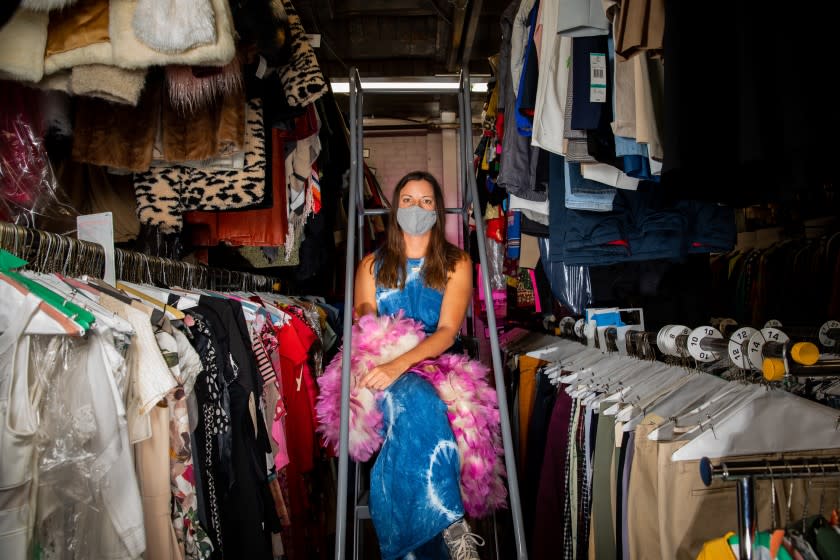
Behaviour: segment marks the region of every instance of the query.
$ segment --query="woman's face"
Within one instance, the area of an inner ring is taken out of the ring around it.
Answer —
[[[435,210],[435,199],[433,186],[428,181],[422,180],[411,180],[406,183],[400,191],[399,200],[399,208],[407,208],[416,205],[425,210]]]

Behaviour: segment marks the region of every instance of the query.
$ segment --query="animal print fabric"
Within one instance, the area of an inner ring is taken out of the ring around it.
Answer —
[[[142,224],[159,227],[163,233],[175,233],[181,231],[183,224],[182,213],[191,210],[218,211],[245,208],[261,203],[265,196],[266,165],[265,136],[262,107],[259,98],[247,101],[245,115],[246,121],[244,151],[244,167],[240,169],[222,169],[210,167],[192,167],[179,165],[153,166],[146,172],[133,175],[138,217]]]
[[[282,6],[287,14],[292,40],[291,46],[292,54],[289,64],[279,69],[279,75],[285,91],[287,103],[293,107],[302,107],[310,104],[325,94],[328,89],[327,84],[321,71],[315,53],[309,43],[297,12],[289,0],[282,0]],[[275,5],[281,0],[273,0]]]

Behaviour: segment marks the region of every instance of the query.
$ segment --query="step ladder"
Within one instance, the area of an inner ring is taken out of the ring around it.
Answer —
[[[463,67],[459,74],[458,89],[431,89],[377,90],[376,94],[412,94],[421,93],[457,95],[459,104],[459,156],[460,184],[464,190],[461,208],[446,208],[447,214],[460,214],[465,233],[464,244],[469,243],[469,213],[472,208],[476,228],[480,270],[487,310],[487,327],[489,331],[491,356],[499,407],[509,496],[509,503],[512,516],[517,560],[527,560],[516,466],[503,374],[501,356],[487,263],[487,250],[483,217],[479,214],[478,193],[473,169],[472,120],[470,101],[470,79],[468,70]],[[350,149],[351,155],[345,282],[344,338],[343,344],[339,452],[335,547],[335,560],[344,560],[348,516],[347,507],[349,468],[349,414],[351,346],[355,269],[364,254],[362,233],[366,217],[385,214],[388,210],[363,208],[363,88],[358,70],[353,66],[349,75]],[[358,560],[361,550],[362,522],[370,518],[361,470],[357,464],[354,479],[353,530],[353,559]],[[468,313],[468,329],[472,326],[471,309]]]

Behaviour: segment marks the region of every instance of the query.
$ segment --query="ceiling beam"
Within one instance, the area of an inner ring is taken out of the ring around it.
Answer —
[[[470,3],[469,10],[469,14],[466,26],[465,34],[459,59],[461,66],[469,66],[469,63],[476,36],[483,4],[483,0],[474,0]]]
[[[427,0],[346,0],[336,4],[336,16],[345,17],[362,15],[365,16],[425,16],[438,14],[429,5]]]
[[[449,23],[441,17],[438,17],[435,32],[435,41],[436,49],[434,61],[442,66],[446,61],[446,56],[447,52],[446,48]]]
[[[365,40],[348,44],[339,44],[340,51],[348,58],[352,60],[419,58],[433,58],[436,51],[436,43],[429,41],[420,41],[410,42],[398,39],[379,39],[375,41]]]
[[[458,0],[453,7],[452,30],[452,38],[446,64],[448,72],[454,72],[457,68],[460,56],[461,47],[466,19],[466,10],[469,0]]]

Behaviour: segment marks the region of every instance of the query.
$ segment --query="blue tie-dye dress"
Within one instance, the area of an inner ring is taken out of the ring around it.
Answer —
[[[441,531],[463,516],[464,511],[460,493],[460,466],[456,442],[446,414],[446,407],[430,383],[409,372],[403,375],[384,391],[380,405],[384,415],[384,441],[371,473],[370,510],[384,560],[403,558],[432,559],[449,558],[441,537]],[[380,315],[392,315],[402,310],[406,316],[422,322],[427,333],[433,333],[437,328],[443,292],[425,286],[421,274],[423,259],[408,259],[405,287],[401,290],[376,287],[377,310]]]

